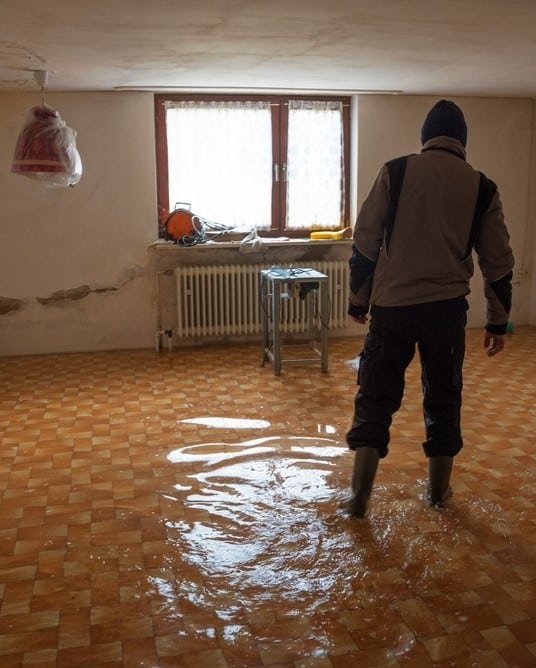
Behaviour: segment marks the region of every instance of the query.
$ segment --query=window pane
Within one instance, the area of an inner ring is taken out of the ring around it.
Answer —
[[[234,227],[257,228],[271,228],[272,158],[271,108],[268,102],[185,102],[168,102],[166,116],[168,151],[169,207],[171,211],[178,202],[189,203],[193,212],[210,221]]]
[[[287,227],[293,229],[317,227],[323,229],[340,227],[343,219],[343,183],[342,104],[338,102],[289,101],[287,212]]]

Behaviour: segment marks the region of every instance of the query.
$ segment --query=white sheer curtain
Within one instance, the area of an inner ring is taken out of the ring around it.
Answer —
[[[342,103],[329,101],[300,101],[290,100],[289,105],[287,211],[287,227],[296,229],[316,227],[324,229],[340,227],[343,217],[343,193],[344,184],[343,173]]]
[[[190,203],[193,212],[210,221],[228,226],[248,228],[271,228],[272,148],[271,112],[269,102],[232,101],[211,102],[195,101],[167,102],[166,116],[168,151],[169,206],[172,211],[178,202]]]

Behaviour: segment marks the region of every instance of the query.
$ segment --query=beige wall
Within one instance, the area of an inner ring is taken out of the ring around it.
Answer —
[[[155,239],[156,213],[153,102],[152,95],[131,93],[48,94],[47,102],[58,110],[65,121],[77,131],[84,172],[81,181],[73,188],[50,188],[10,172],[13,149],[29,109],[40,101],[34,94],[2,94],[0,100],[0,297],[20,300],[20,309],[0,315],[0,354],[144,347],[151,345],[154,336],[152,286],[148,273],[147,246]],[[68,297],[42,304],[37,299],[47,299],[65,291]]]
[[[16,139],[29,109],[40,102],[37,93],[4,93],[0,95],[0,328],[0,355],[126,348],[151,348],[154,344],[155,320],[154,284],[147,247],[157,238],[153,111],[153,96],[149,93],[79,93],[49,94],[46,99],[78,133],[78,145],[85,173],[75,188],[51,189],[9,172]],[[535,186],[530,181],[530,166],[535,160],[532,138],[533,104],[530,100],[457,99],[465,112],[469,127],[469,161],[499,183],[519,268],[533,273],[534,245]],[[365,96],[359,99],[358,198],[363,198],[382,162],[399,154],[419,150],[419,134],[423,116],[437,98],[417,97]],[[517,324],[536,323],[536,300],[531,277],[518,278],[513,318]],[[472,299],[471,324],[480,325],[483,320],[483,305],[476,279]]]

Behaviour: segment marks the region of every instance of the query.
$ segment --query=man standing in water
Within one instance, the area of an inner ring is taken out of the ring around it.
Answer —
[[[453,459],[463,447],[460,418],[467,303],[466,299],[473,270],[472,251],[476,252],[484,280],[488,312],[483,344],[491,357],[503,350],[511,303],[511,284],[514,261],[496,185],[466,163],[467,128],[462,110],[451,101],[441,100],[428,112],[421,131],[422,152],[390,161],[383,166],[360,210],[354,230],[350,274],[351,278],[349,314],[357,323],[366,324],[370,305],[371,322],[361,357],[353,423],[347,434],[347,442],[355,457],[352,485],[353,495],[348,504],[349,513],[357,518],[365,515],[379,460],[387,455],[392,417],[402,403],[405,371],[418,348],[421,361],[425,431],[424,451],[429,460],[429,504],[439,507],[450,494],[450,481]]]

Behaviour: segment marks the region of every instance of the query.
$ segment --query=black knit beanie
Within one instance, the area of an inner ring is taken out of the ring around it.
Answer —
[[[442,99],[431,108],[426,117],[421,132],[421,141],[423,145],[431,138],[439,136],[447,136],[459,140],[465,148],[467,140],[467,128],[463,113],[453,101]]]

